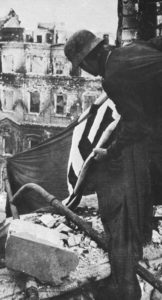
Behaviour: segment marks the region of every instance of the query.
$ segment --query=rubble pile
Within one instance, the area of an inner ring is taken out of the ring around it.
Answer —
[[[62,246],[69,250],[74,251],[78,255],[79,259],[79,263],[76,269],[75,274],[77,273],[79,277],[83,271],[90,272],[90,277],[92,272],[91,273],[90,267],[95,266],[102,264],[108,263],[108,254],[103,251],[102,249],[98,248],[97,244],[91,238],[87,237],[84,233],[79,230],[77,226],[72,223],[72,222],[67,220],[64,216],[59,216],[61,215],[47,213],[47,214],[38,213],[34,215],[29,215],[24,218],[24,220],[33,222],[37,224],[40,224],[46,227],[53,229],[57,229],[60,234],[60,237],[62,241]],[[95,229],[102,234],[103,232],[103,228],[100,217],[96,210],[93,208],[81,208],[81,207],[77,209],[77,214],[87,222]],[[87,275],[88,278],[88,272]]]
[[[79,257],[79,263],[76,270],[70,274],[70,278],[74,280],[76,277],[81,279],[83,275],[83,272],[85,277],[85,271],[87,278],[103,279],[107,271],[107,276],[111,275],[110,274],[110,267],[108,258],[108,254],[103,251],[102,249],[98,248],[96,243],[79,230],[74,224],[70,222],[64,217],[58,215],[44,214],[38,214],[33,217],[33,221],[35,222],[51,228],[56,228],[64,234],[64,247],[76,252]],[[162,279],[162,221],[158,221],[158,225],[155,231],[153,229],[152,242],[144,248],[143,253],[143,261],[140,263],[151,272],[155,274],[160,279]],[[100,217],[96,208],[92,207],[78,207],[76,213],[82,218],[89,223],[92,227],[102,234],[103,234],[103,228]],[[154,299],[162,300],[162,296],[159,292],[146,282],[138,276],[142,292],[142,296],[141,300],[156,300]],[[155,215],[162,216],[162,209],[157,211]],[[103,263],[104,269],[98,267],[100,264],[100,267]],[[93,270],[93,266],[95,267]]]
[[[156,229],[153,230],[152,235],[152,242],[148,245],[144,247],[143,252],[143,261],[140,263],[158,278],[158,279],[162,280],[162,210],[162,206],[157,206],[154,215],[157,219],[160,218],[161,220],[156,221]],[[162,295],[159,291],[155,289],[150,285],[139,277],[139,280],[141,287],[142,292],[142,296],[141,300],[162,300]]]
[[[77,296],[73,297],[78,300],[83,299],[90,299],[94,300],[94,296],[90,290],[87,290],[87,293],[83,292],[86,283],[99,281],[109,276],[111,272],[109,261],[108,254],[97,246],[97,244],[82,231],[72,222],[65,217],[52,213],[37,212],[33,214],[29,214],[22,217],[24,221],[40,225],[44,228],[49,228],[53,233],[57,231],[60,240],[60,244],[65,250],[74,252],[80,260],[75,270],[70,272],[68,275],[62,278],[62,282],[58,284],[50,284],[46,282],[37,281],[40,299],[47,299],[49,298],[56,299],[54,298],[63,294],[63,299],[74,299],[72,298],[64,298],[65,293],[72,293],[79,288]],[[155,215],[159,220],[156,227],[153,231],[152,242],[144,248],[144,254],[143,259],[140,263],[158,278],[162,280],[162,219],[162,210],[160,207]],[[96,207],[79,206],[76,210],[76,214],[86,221],[92,228],[96,230],[102,235],[104,232],[99,213]],[[4,269],[1,274],[1,284],[4,277],[4,280],[6,287],[5,294],[9,293],[10,289],[8,287],[15,284],[15,300],[23,299],[23,295],[22,290],[24,290],[23,286],[22,279],[18,278],[15,272]],[[162,295],[158,291],[138,276],[142,292],[142,296],[141,300],[162,300]],[[9,273],[10,279],[6,280]]]
[[[70,272],[67,276],[63,277],[61,282],[54,284],[37,280],[37,285],[40,299],[49,299],[66,293],[70,293],[70,295],[78,289],[77,299],[94,299],[94,298],[90,290],[85,290],[85,284],[92,282],[96,282],[101,280],[110,275],[111,272],[107,253],[100,249],[94,241],[88,237],[83,232],[79,230],[77,226],[63,216],[51,213],[35,213],[21,216],[21,220],[25,222],[34,223],[33,225],[39,224],[43,228],[48,228],[53,232],[53,236],[57,236],[56,230],[60,239],[60,244],[64,249],[75,253],[79,259],[79,262],[75,270]],[[7,300],[10,298],[14,288],[14,294],[11,299],[24,299],[25,281],[23,276],[18,276],[19,272],[12,271],[5,268],[0,270],[1,274],[1,283],[3,286],[3,292],[0,288],[0,299],[4,294]],[[100,218],[96,208],[78,207],[76,213],[82,218],[90,224],[93,228],[98,230],[103,235],[103,229]],[[84,295],[82,294],[84,289]]]

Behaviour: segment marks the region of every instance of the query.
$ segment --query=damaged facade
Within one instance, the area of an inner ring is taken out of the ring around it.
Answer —
[[[83,71],[82,75],[79,69],[74,73],[71,68],[71,64],[66,58],[64,54],[64,44],[67,38],[67,34],[62,25],[58,28],[53,24],[39,23],[36,31],[30,31],[26,30],[20,26],[19,18],[12,9],[7,16],[0,20],[0,69],[1,73],[0,78],[0,138],[1,142],[0,153],[0,174],[1,188],[3,191],[2,178],[2,172],[6,157],[28,149],[37,145],[44,140],[60,132],[67,126],[90,105],[92,104],[102,91],[100,78],[95,79]]]
[[[118,0],[118,20],[117,41],[116,39],[117,45],[123,45],[132,41],[133,40],[140,39],[147,40],[156,36],[162,36],[162,5],[161,1],[141,0]]]
[[[2,144],[0,151],[1,161],[7,155],[12,155],[20,151],[26,150],[36,145],[45,139],[59,132],[70,123],[73,119],[79,115],[98,97],[102,90],[100,78],[95,79],[90,75],[79,69],[74,72],[71,67],[71,63],[67,59],[64,54],[64,45],[69,35],[66,31],[63,24],[57,25],[54,23],[39,23],[36,30],[30,31],[21,27],[21,23],[18,16],[13,9],[6,16],[0,19],[0,70],[1,74],[0,79],[0,124]],[[148,38],[161,35],[162,3],[157,1],[154,3],[144,0],[140,1],[124,0],[118,0],[118,17],[119,21],[116,41],[119,46],[138,38],[147,40]],[[18,140],[12,132],[17,132]],[[105,39],[109,42],[106,34]],[[5,129],[8,122],[8,129]]]

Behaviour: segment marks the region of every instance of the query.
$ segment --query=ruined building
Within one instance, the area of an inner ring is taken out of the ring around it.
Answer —
[[[68,35],[61,25],[57,27],[55,24],[39,23],[38,28],[34,31],[30,31],[22,28],[19,18],[12,9],[7,16],[0,19],[0,186],[2,189],[2,171],[5,157],[28,149],[37,145],[44,140],[58,133],[67,126],[90,105],[92,104],[102,91],[100,78],[95,79],[87,74],[83,73],[78,69],[76,73],[71,69],[71,63],[68,62],[64,54],[64,44]]]
[[[60,132],[64,128],[96,99],[102,90],[100,78],[95,78],[78,69],[75,73],[71,68],[71,64],[66,58],[63,50],[68,34],[62,24],[48,23],[39,23],[36,30],[29,31],[22,27],[18,16],[14,10],[10,10],[9,14],[3,18],[0,18],[0,163],[4,161],[4,157],[30,148],[38,144],[45,139]],[[146,40],[155,36],[161,36],[162,32],[162,5],[160,1],[144,0],[118,0],[118,27],[116,41],[116,45],[125,45],[135,39],[142,39]],[[104,39],[108,41],[108,37],[106,34]]]
[[[136,39],[140,39],[147,40],[156,36],[162,36],[162,5],[161,1],[155,0],[118,0],[118,20],[117,41],[117,45],[124,45]]]

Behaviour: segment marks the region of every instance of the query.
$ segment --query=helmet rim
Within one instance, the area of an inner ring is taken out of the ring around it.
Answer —
[[[98,37],[97,37],[91,32],[87,30],[80,30],[72,35],[69,39],[65,45],[64,50],[66,56],[71,62],[74,68],[77,68],[85,57],[98,45],[105,40]],[[80,49],[79,50],[79,45],[82,48]]]
[[[83,52],[78,54],[77,56],[76,54],[76,59],[75,57],[72,63],[75,69],[76,68],[77,68],[86,56],[98,45],[104,40],[101,39],[96,37],[95,41],[91,43],[90,47],[87,46],[88,50],[87,49],[84,54],[84,50]]]

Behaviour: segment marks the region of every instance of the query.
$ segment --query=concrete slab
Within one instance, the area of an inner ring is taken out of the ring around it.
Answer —
[[[9,233],[6,244],[6,266],[10,269],[19,271],[24,272],[38,279],[43,282],[47,282],[53,284],[59,284],[62,282],[62,278],[66,277],[71,271],[75,269],[79,262],[77,255],[71,251],[67,251],[65,248],[61,247],[62,242],[59,238],[59,233],[55,230],[49,229],[37,224],[32,224],[28,222],[20,220],[14,220],[11,224],[9,229]]]

